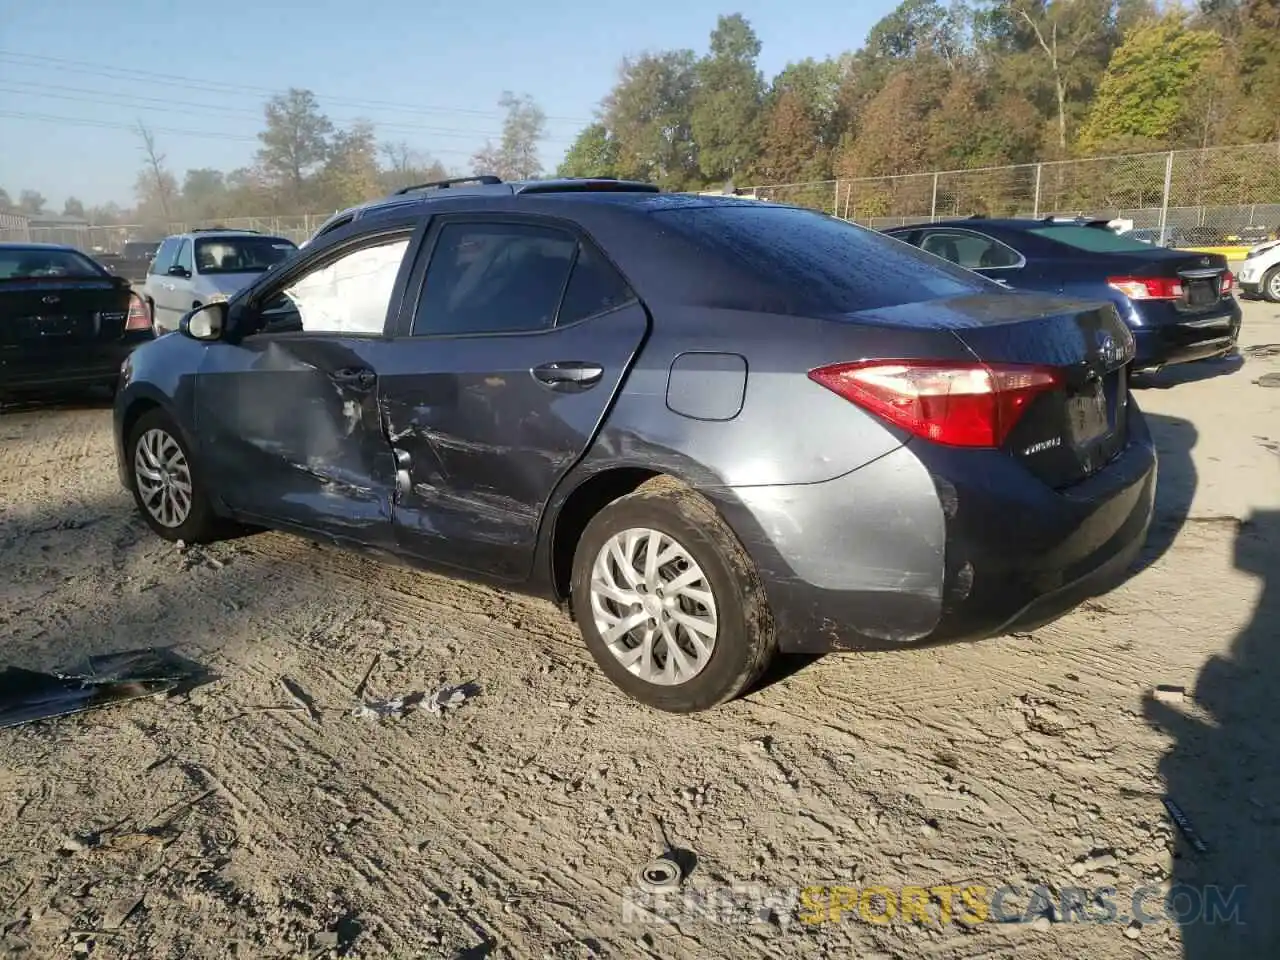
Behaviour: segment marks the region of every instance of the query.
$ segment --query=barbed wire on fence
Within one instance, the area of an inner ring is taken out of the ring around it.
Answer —
[[[1018,165],[747,187],[741,191],[763,200],[808,207],[877,228],[975,215],[995,217],[1085,216],[1132,220],[1135,228],[1159,231],[1164,239],[1200,233],[1200,239],[1231,235],[1251,228],[1273,230],[1280,226],[1280,142],[1275,143],[1043,162]],[[39,226],[21,217],[0,214],[0,240],[65,243],[90,252],[116,253],[130,240],[153,240],[194,229],[218,226],[280,235],[299,243],[309,238],[331,213],[290,216],[243,217],[152,225]]]

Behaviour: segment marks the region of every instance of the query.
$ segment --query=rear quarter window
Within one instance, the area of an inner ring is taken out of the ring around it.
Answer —
[[[825,312],[842,313],[876,309],[927,300],[1001,290],[999,285],[962,268],[950,265],[886,235],[810,210],[743,203],[686,207],[655,212],[656,219],[696,242],[700,247],[724,253],[773,286],[790,286],[798,298]]]

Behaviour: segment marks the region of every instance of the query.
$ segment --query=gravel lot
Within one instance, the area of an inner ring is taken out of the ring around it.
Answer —
[[[378,563],[273,533],[183,552],[150,536],[117,483],[106,407],[12,409],[0,418],[0,621],[5,664],[48,670],[92,653],[170,643],[217,675],[195,690],[0,732],[0,955],[47,957],[539,956],[996,958],[1280,957],[1280,934],[1270,910],[1280,876],[1280,692],[1280,391],[1253,382],[1279,365],[1280,308],[1247,303],[1243,359],[1168,371],[1138,395],[1161,445],[1159,517],[1142,571],[1121,588],[1037,633],[975,644],[787,663],[749,698],[689,719],[656,714],[628,702],[599,675],[569,624],[550,606]],[[683,916],[677,924],[643,919],[623,904],[638,867],[659,853],[654,814],[673,844],[698,856],[686,886],[698,892],[749,882],[777,891],[824,884],[910,886],[1116,887],[1122,915],[1141,884],[1250,885],[1243,925],[1073,924],[1064,916],[1027,923],[865,923],[854,910],[835,923],[805,924],[785,910],[752,925]],[[444,716],[420,709],[386,722],[353,715],[353,692],[377,653],[367,696],[396,696],[474,680],[482,692]],[[1208,848],[1199,853],[1171,824],[1163,798],[1174,798]],[[315,701],[302,710],[281,677]],[[1185,696],[1151,694],[1160,684],[1186,688]]]

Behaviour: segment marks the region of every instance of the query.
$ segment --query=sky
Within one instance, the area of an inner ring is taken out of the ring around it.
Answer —
[[[65,0],[61,3],[0,4],[0,184],[15,200],[22,189],[37,189],[56,213],[70,194],[88,206],[112,201],[129,206],[143,155],[136,124],[146,124],[179,181],[188,168],[232,169],[250,164],[266,98],[290,87],[309,88],[338,127],[360,118],[372,120],[382,141],[403,141],[466,174],[472,153],[500,134],[502,114],[496,104],[504,90],[532,95],[548,116],[543,163],[552,170],[613,85],[623,56],[686,46],[702,54],[719,14],[742,12],[762,40],[761,68],[768,78],[792,61],[859,48],[872,25],[896,5],[897,0],[738,0],[649,0],[645,3],[489,0],[478,8],[401,0],[320,4],[312,0],[269,0],[235,5],[149,0]]]

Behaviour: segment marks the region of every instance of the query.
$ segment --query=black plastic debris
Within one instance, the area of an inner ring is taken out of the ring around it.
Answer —
[[[68,671],[47,673],[11,667],[0,670],[0,728],[14,727],[44,719],[50,719],[192,687],[206,679],[207,675],[201,666],[167,648],[151,648],[89,657]]]

